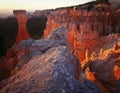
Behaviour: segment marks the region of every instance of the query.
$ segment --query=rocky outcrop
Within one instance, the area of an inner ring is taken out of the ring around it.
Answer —
[[[0,90],[2,92],[30,92],[28,93],[37,92],[49,92],[51,93],[56,92],[60,93],[63,92],[72,93],[88,91],[95,92],[100,92],[94,84],[91,83],[93,82],[86,81],[86,83],[82,84],[77,81],[74,77],[74,72],[73,67],[69,62],[69,57],[67,53],[66,47],[64,46],[58,46],[60,47],[55,47],[50,49],[44,54],[42,56],[38,56],[35,58],[31,59],[27,65],[17,74],[9,79],[7,82],[6,86],[8,86]],[[5,82],[3,81],[2,83],[4,84]],[[90,85],[90,86],[87,85],[91,84]]]
[[[68,27],[69,23],[74,20],[75,21],[77,21],[79,16],[83,15],[82,14],[82,9],[81,11],[79,10],[69,9],[65,8],[67,9],[62,9],[51,12],[51,14],[47,16],[47,20],[46,29],[44,31],[44,35],[45,37],[49,35],[52,31],[55,31],[53,30],[61,26]]]
[[[22,40],[26,40],[30,38],[29,34],[28,34],[26,26],[26,22],[28,18],[27,19],[26,11],[24,10],[14,10],[13,13],[17,16],[18,26],[19,24],[18,31],[18,36],[17,34],[15,45],[11,48],[7,50],[6,56],[1,58],[0,63],[0,69],[1,67],[0,72],[0,80],[1,80],[8,77],[12,75],[16,72],[17,72],[19,68],[16,69],[16,65],[21,61],[21,57],[23,59],[25,58],[28,62],[27,57],[29,54],[30,53],[28,48],[24,48],[21,50],[16,48]],[[17,71],[14,71],[15,70]]]
[[[98,57],[96,53],[100,51],[101,54],[102,52],[102,50],[107,50],[113,47],[114,44],[118,43],[119,39],[119,33],[120,29],[119,22],[120,20],[118,16],[120,15],[119,12],[120,11],[111,11],[110,6],[108,6],[104,5],[104,8],[108,8],[105,10],[105,9],[101,11],[95,10],[89,11],[77,9],[77,8],[54,11],[52,14],[48,15],[48,20],[47,26],[45,32],[46,33],[49,35],[53,30],[51,29],[55,29],[58,27],[63,25],[63,26],[67,28],[68,31],[67,32],[68,48],[70,53],[71,53],[79,59],[79,61],[81,64],[82,65],[87,64],[83,61],[86,60],[88,61],[90,56],[94,59],[94,57]],[[104,81],[100,78],[96,77],[93,72],[88,72],[90,71],[86,72],[87,76],[86,77],[87,78],[95,82],[101,89],[104,93],[109,93],[109,91],[115,91],[115,80],[113,81],[114,83],[114,88],[109,88],[113,85],[109,84],[106,86],[107,85],[103,82],[110,82],[108,78],[110,75],[105,73],[107,72],[105,71],[103,71],[103,75],[104,73],[107,76],[105,81]],[[85,74],[80,74],[82,72],[79,72],[80,78],[79,76],[78,78],[80,79],[81,77],[85,77],[84,75]],[[108,66],[106,67],[108,67],[111,65],[109,65],[107,57],[106,57],[105,61]],[[108,71],[108,73],[111,73],[113,70],[111,67]],[[60,24],[54,27],[54,25],[51,26],[50,24],[54,24],[55,23],[56,24]],[[111,78],[113,78],[115,76],[112,74]],[[110,34],[112,33],[116,34],[114,35]],[[105,64],[101,62],[102,65],[104,65]],[[100,71],[102,67],[100,67],[99,69]],[[101,75],[100,75],[100,77],[105,77]],[[105,56],[106,55],[102,56],[104,58]],[[113,68],[115,66],[113,65],[112,65]],[[68,18],[64,17],[67,16]],[[100,9],[102,9],[101,6]],[[113,60],[111,63],[113,62],[114,64]],[[99,63],[100,62],[96,63],[99,64]],[[112,59],[111,57],[110,60]],[[51,23],[52,21],[53,23]],[[45,36],[47,36],[46,34]],[[119,57],[119,54],[118,55]],[[97,74],[97,71],[96,72]]]
[[[84,66],[82,67],[86,67],[83,69],[88,68],[90,69],[88,70],[86,70],[87,75],[88,73],[88,72],[93,74],[94,72],[93,78],[94,76],[94,79],[90,77],[87,77],[88,79],[93,81],[96,82],[97,85],[101,87],[102,86],[100,85],[105,86],[105,88],[109,91],[105,92],[104,90],[105,93],[113,92],[118,89],[115,89],[120,87],[115,85],[117,85],[117,82],[115,81],[119,80],[120,76],[119,74],[120,58],[119,60],[120,54],[120,41],[119,43],[115,45],[111,48],[107,50],[103,50],[99,53],[101,54],[92,55],[89,59],[88,57],[89,60],[87,60],[86,64],[84,60]]]
[[[5,91],[13,92],[13,90],[17,92],[25,92],[29,90],[29,92],[64,92],[86,92],[88,91],[97,93],[101,91],[92,83],[95,82],[96,84],[102,91],[104,93],[114,92],[117,88],[115,81],[119,79],[119,59],[120,53],[119,49],[120,47],[119,43],[120,39],[119,33],[120,29],[119,17],[120,13],[119,11],[113,11],[109,10],[109,6],[103,5],[103,7],[99,6],[99,7],[90,11],[80,9],[75,7],[71,8],[59,9],[51,12],[47,17],[47,21],[46,28],[44,31],[44,38],[37,40],[30,39],[28,40],[19,40],[22,42],[17,45],[12,47],[16,50],[8,52],[7,57],[11,60],[3,59],[8,63],[10,60],[10,64],[14,64],[16,62],[12,69],[12,74],[18,70],[22,69],[20,72],[4,81],[1,82],[1,92],[7,92]],[[14,51],[18,55],[16,56],[14,55]],[[93,81],[91,82],[85,79]],[[10,59],[13,57],[15,59]],[[102,67],[106,66],[106,68]],[[13,60],[18,60],[16,61]],[[116,65],[117,62],[117,67]]]
[[[44,53],[50,48],[59,46],[60,45],[67,45],[66,31],[68,31],[64,28],[60,28],[55,31],[57,32],[52,34],[54,35],[51,35],[45,39],[37,40],[30,39],[26,40],[22,40],[20,44],[16,45],[15,45],[7,51],[7,53],[5,57],[1,58],[0,63],[0,80],[4,79],[10,76],[15,74],[17,71],[21,70],[21,69],[24,65],[24,64],[28,63],[29,60],[34,57],[38,55],[40,55]],[[62,32],[64,33],[61,33]]]
[[[30,36],[28,32],[26,27],[26,23],[28,19],[27,15],[25,10],[15,10],[13,11],[14,15],[16,15],[19,27],[18,28],[18,33],[16,39],[16,44],[19,44],[22,40],[26,40],[30,38]]]
[[[28,46],[31,52],[29,53],[33,56],[32,57],[27,64],[23,66],[22,71],[21,69],[18,73],[11,77],[5,80],[4,80],[0,83],[1,87],[0,92],[30,92],[28,93],[37,92],[51,92],[49,93],[58,92],[58,93],[65,92],[70,93],[83,92],[85,93],[90,92],[94,92],[96,93],[101,92],[93,82],[87,80],[86,79],[84,83],[80,83],[76,78],[75,67],[74,69],[75,64],[73,64],[72,58],[75,58],[71,55],[71,60],[69,57],[70,55],[67,48],[67,41],[66,28],[62,27],[57,29],[54,32],[46,38],[45,39],[37,40],[31,40],[20,42],[22,43],[18,46],[19,50],[20,48],[23,49],[23,47]]]
[[[95,47],[99,47],[99,49],[102,48],[103,44],[108,41],[106,40],[102,41],[102,38],[106,38],[104,37],[111,33],[119,33],[120,29],[119,22],[120,21],[118,16],[120,15],[119,12],[113,12],[109,11],[109,13],[104,11],[98,12],[92,10],[92,11],[81,10],[79,9],[74,8],[72,9],[68,9],[53,11],[49,16],[48,14],[48,19],[47,23],[46,28],[44,31],[44,36],[46,37],[48,35],[58,27],[62,26],[67,27],[68,31],[68,43],[70,44],[70,48],[72,46],[75,53],[73,54],[78,55],[79,55],[80,60],[84,60],[85,58],[85,54],[87,49],[88,49],[90,53],[94,50],[95,52]],[[81,49],[78,48],[82,47],[81,48]],[[104,8],[106,8],[105,6]],[[71,49],[70,51],[72,51]],[[90,46],[92,47],[89,47]],[[98,52],[98,49],[97,50]],[[79,52],[81,53],[78,53]]]

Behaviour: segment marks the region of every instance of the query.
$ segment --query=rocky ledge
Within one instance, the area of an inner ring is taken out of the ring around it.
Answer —
[[[81,82],[75,78],[75,73],[74,63],[73,65],[69,56],[71,56],[71,58],[75,58],[70,55],[67,48],[66,29],[67,28],[61,27],[57,29],[51,34],[46,38],[39,40],[30,40],[22,42],[21,43],[18,48],[22,48],[26,46],[29,47],[30,50],[30,51],[34,50],[34,51],[31,57],[27,63],[23,66],[21,70],[11,77],[7,79],[2,81],[0,84],[1,90],[0,88],[0,93],[24,93],[28,92],[31,93],[35,92],[44,93],[68,93],[101,93],[100,89],[92,82],[88,80],[85,80],[85,82]],[[60,34],[56,34],[60,32],[63,32]],[[41,53],[39,54],[35,54],[39,52]],[[40,50],[45,50],[44,52]],[[32,47],[30,49],[29,45],[30,46]],[[37,49],[35,48],[36,46],[37,48]]]

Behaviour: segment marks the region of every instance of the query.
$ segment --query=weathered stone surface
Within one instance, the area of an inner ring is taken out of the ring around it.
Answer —
[[[60,93],[64,91],[66,93],[77,93],[82,92],[87,93],[88,91],[94,93],[92,92],[99,93],[100,91],[92,82],[88,81],[87,81],[84,83],[83,84],[78,81],[75,79],[75,75],[74,71],[73,66],[69,61],[69,56],[67,52],[67,48],[64,46],[60,46],[58,47],[54,47],[45,52],[46,53],[41,56],[37,56],[37,57],[32,59],[24,66],[22,70],[12,77],[5,81],[2,81],[0,84],[5,86],[0,91],[1,92],[30,92],[28,93],[37,92],[46,92],[53,93],[55,92]]]
[[[98,88],[94,83],[87,80],[86,79],[84,83],[82,83],[78,80],[79,78],[79,72],[80,68],[78,67],[79,63],[79,61],[74,59],[76,58],[68,52],[67,45],[67,38],[66,34],[67,30],[65,27],[60,27],[54,31],[46,38],[39,40],[33,40],[31,39],[23,41],[17,46],[15,46],[18,51],[18,57],[19,61],[17,65],[15,66],[21,66],[21,70],[11,77],[7,79],[0,82],[0,88],[1,86],[0,92],[30,92],[28,93],[37,92],[47,92],[52,93],[56,92],[61,93],[61,92],[70,93],[77,93],[82,92],[86,93],[91,92],[91,93],[95,92],[96,93],[101,92]],[[20,63],[22,63],[21,60],[22,60],[25,65],[21,65]],[[25,57],[26,59],[23,58]]]
[[[47,34],[46,33],[48,34],[43,36],[47,36],[52,32],[50,31],[55,31],[52,29],[55,29],[60,26],[62,26],[67,27],[68,31],[68,42],[70,50],[70,51],[74,52],[74,54],[78,56],[80,60],[84,60],[85,58],[86,50],[88,50],[90,54],[91,54],[93,50],[97,52],[103,47],[105,41],[106,43],[107,41],[108,40],[103,40],[102,42],[102,38],[105,38],[100,36],[105,36],[109,34],[110,33],[119,33],[120,28],[119,23],[120,19],[119,21],[118,15],[120,15],[118,12],[113,12],[109,11],[109,10],[110,6],[105,4],[102,5],[97,5],[101,8],[103,6],[105,11],[100,12],[96,12],[95,10],[90,11],[77,9],[73,8],[69,9],[59,10],[53,11],[49,16],[48,14],[48,19],[45,32],[43,33]],[[56,24],[60,24],[58,25],[56,27]],[[81,49],[78,48],[82,47],[81,48]],[[107,10],[108,8],[108,12]],[[109,15],[108,13],[109,12]],[[89,47],[90,46],[92,47]]]
[[[90,80],[95,82],[98,87],[105,93],[113,92],[118,89],[115,85],[119,78],[119,65],[118,67],[119,61],[120,52],[119,50],[120,46],[116,44],[120,41],[119,35],[120,27],[119,11],[114,11],[112,12],[108,9],[109,7],[103,4],[101,8],[98,4],[100,11],[94,10],[90,11],[77,9],[78,8],[63,9],[59,9],[54,11],[47,17],[48,19],[45,31],[44,32],[44,37],[47,37],[39,40],[31,40],[33,39],[26,40],[22,40],[20,44],[14,47],[17,51],[17,57],[13,57],[14,53],[13,54],[8,52],[7,56],[11,59],[5,58],[3,60],[10,63],[10,68],[13,67],[14,62],[15,58],[19,61],[14,67],[20,67],[22,70],[12,77],[7,80],[1,82],[1,92],[14,92],[12,91],[21,92],[51,92],[49,93],[55,92],[62,93],[60,92],[67,93],[72,93],[76,92],[87,93],[91,92],[92,93],[96,93],[100,92],[98,88],[91,82],[85,79],[86,78]],[[8,69],[9,65],[4,64],[5,69]],[[109,33],[119,33],[114,35]],[[88,7],[87,5],[82,8]],[[80,83],[81,80],[84,83]],[[113,47],[114,43],[116,45]],[[117,62],[117,67],[115,66]],[[106,8],[102,10],[102,8]]]
[[[7,56],[2,59],[4,60],[0,60],[0,76],[1,76],[0,80],[1,80],[10,76],[14,74],[10,73],[14,71],[13,70],[17,68],[17,71],[21,70],[24,65],[32,58],[42,55],[44,53],[49,49],[53,47],[57,47],[61,45],[67,45],[67,41],[66,32],[67,32],[66,28],[62,27],[60,28],[59,28],[52,34],[47,38],[39,40],[27,39],[29,40],[22,40],[18,45],[14,45],[12,49],[11,47],[7,52]]]
[[[90,70],[92,74],[94,72],[93,78],[89,77],[87,77],[88,79],[93,81],[97,81],[96,83],[99,87],[100,85],[100,81],[101,83],[101,85],[105,86],[108,90],[108,93],[110,92],[114,92],[118,87],[114,86],[116,85],[116,80],[119,80],[120,76],[119,73],[120,59],[119,60],[120,52],[120,48],[118,46],[120,46],[120,45],[115,45],[115,46],[107,50],[105,50],[97,57],[93,58],[89,58],[90,62],[89,60],[88,65],[89,63],[88,67]],[[88,72],[87,74],[89,74]],[[116,48],[117,47],[117,50]],[[107,83],[104,83],[105,82]]]

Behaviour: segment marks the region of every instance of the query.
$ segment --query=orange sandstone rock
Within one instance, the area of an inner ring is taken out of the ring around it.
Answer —
[[[116,65],[114,67],[114,75],[116,80],[120,80],[120,67]]]
[[[16,44],[19,44],[22,40],[26,40],[30,38],[30,36],[27,30],[26,23],[28,19],[27,15],[25,10],[15,10],[13,11],[14,15],[16,15],[19,27],[18,28],[18,33],[16,39]]]

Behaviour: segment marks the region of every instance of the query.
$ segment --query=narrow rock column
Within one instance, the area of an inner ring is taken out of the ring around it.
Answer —
[[[26,40],[30,38],[30,36],[27,30],[26,23],[28,19],[27,15],[25,10],[14,10],[13,12],[17,19],[18,23],[18,32],[16,40],[16,44],[19,44],[22,40]]]

